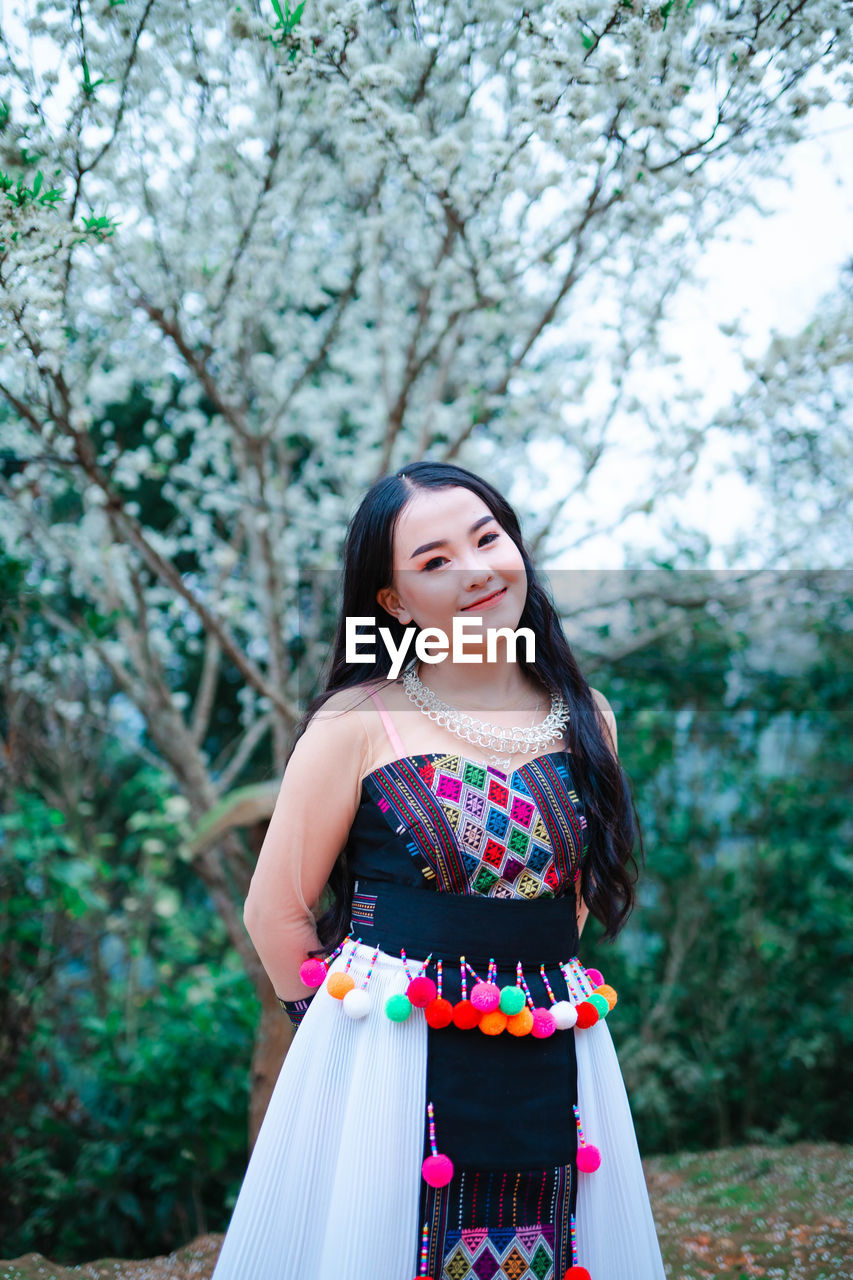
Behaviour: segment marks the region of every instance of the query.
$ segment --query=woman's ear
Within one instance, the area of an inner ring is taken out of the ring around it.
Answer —
[[[382,588],[377,593],[377,601],[383,609],[397,619],[401,624],[406,625],[412,621],[412,616],[406,608],[402,605],[397,592],[394,588]]]

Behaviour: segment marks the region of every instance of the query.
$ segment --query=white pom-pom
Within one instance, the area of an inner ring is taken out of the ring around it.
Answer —
[[[569,1029],[575,1025],[577,1021],[577,1012],[575,1006],[568,1001],[558,1001],[552,1005],[550,1011],[558,1029],[563,1030]]]
[[[342,1004],[344,1012],[353,1019],[362,1019],[367,1016],[370,1006],[370,998],[366,990],[362,988],[352,988],[344,997]]]

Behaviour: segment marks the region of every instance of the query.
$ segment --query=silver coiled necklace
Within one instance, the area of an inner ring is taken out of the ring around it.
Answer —
[[[440,698],[419,679],[414,661],[404,673],[402,681],[406,695],[428,717],[466,741],[485,748],[492,753],[488,758],[488,763],[500,768],[506,764],[507,759],[519,754],[536,754],[562,737],[570,715],[569,710],[561,696],[552,691],[550,712],[540,725],[504,727],[472,717]]]

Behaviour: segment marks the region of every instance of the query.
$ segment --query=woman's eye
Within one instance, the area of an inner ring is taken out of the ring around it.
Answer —
[[[423,569],[429,571],[433,565],[435,565],[445,558],[438,555],[438,557],[434,557],[423,566]],[[478,543],[478,546],[483,544],[486,539],[497,539],[500,535],[496,532],[491,532],[484,535],[482,535]]]

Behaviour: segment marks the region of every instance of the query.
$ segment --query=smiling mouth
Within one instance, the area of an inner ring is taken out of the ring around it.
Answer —
[[[463,611],[469,610],[486,604],[506,592],[507,588],[505,587],[495,592],[488,597],[482,599],[469,606],[463,606]]]

